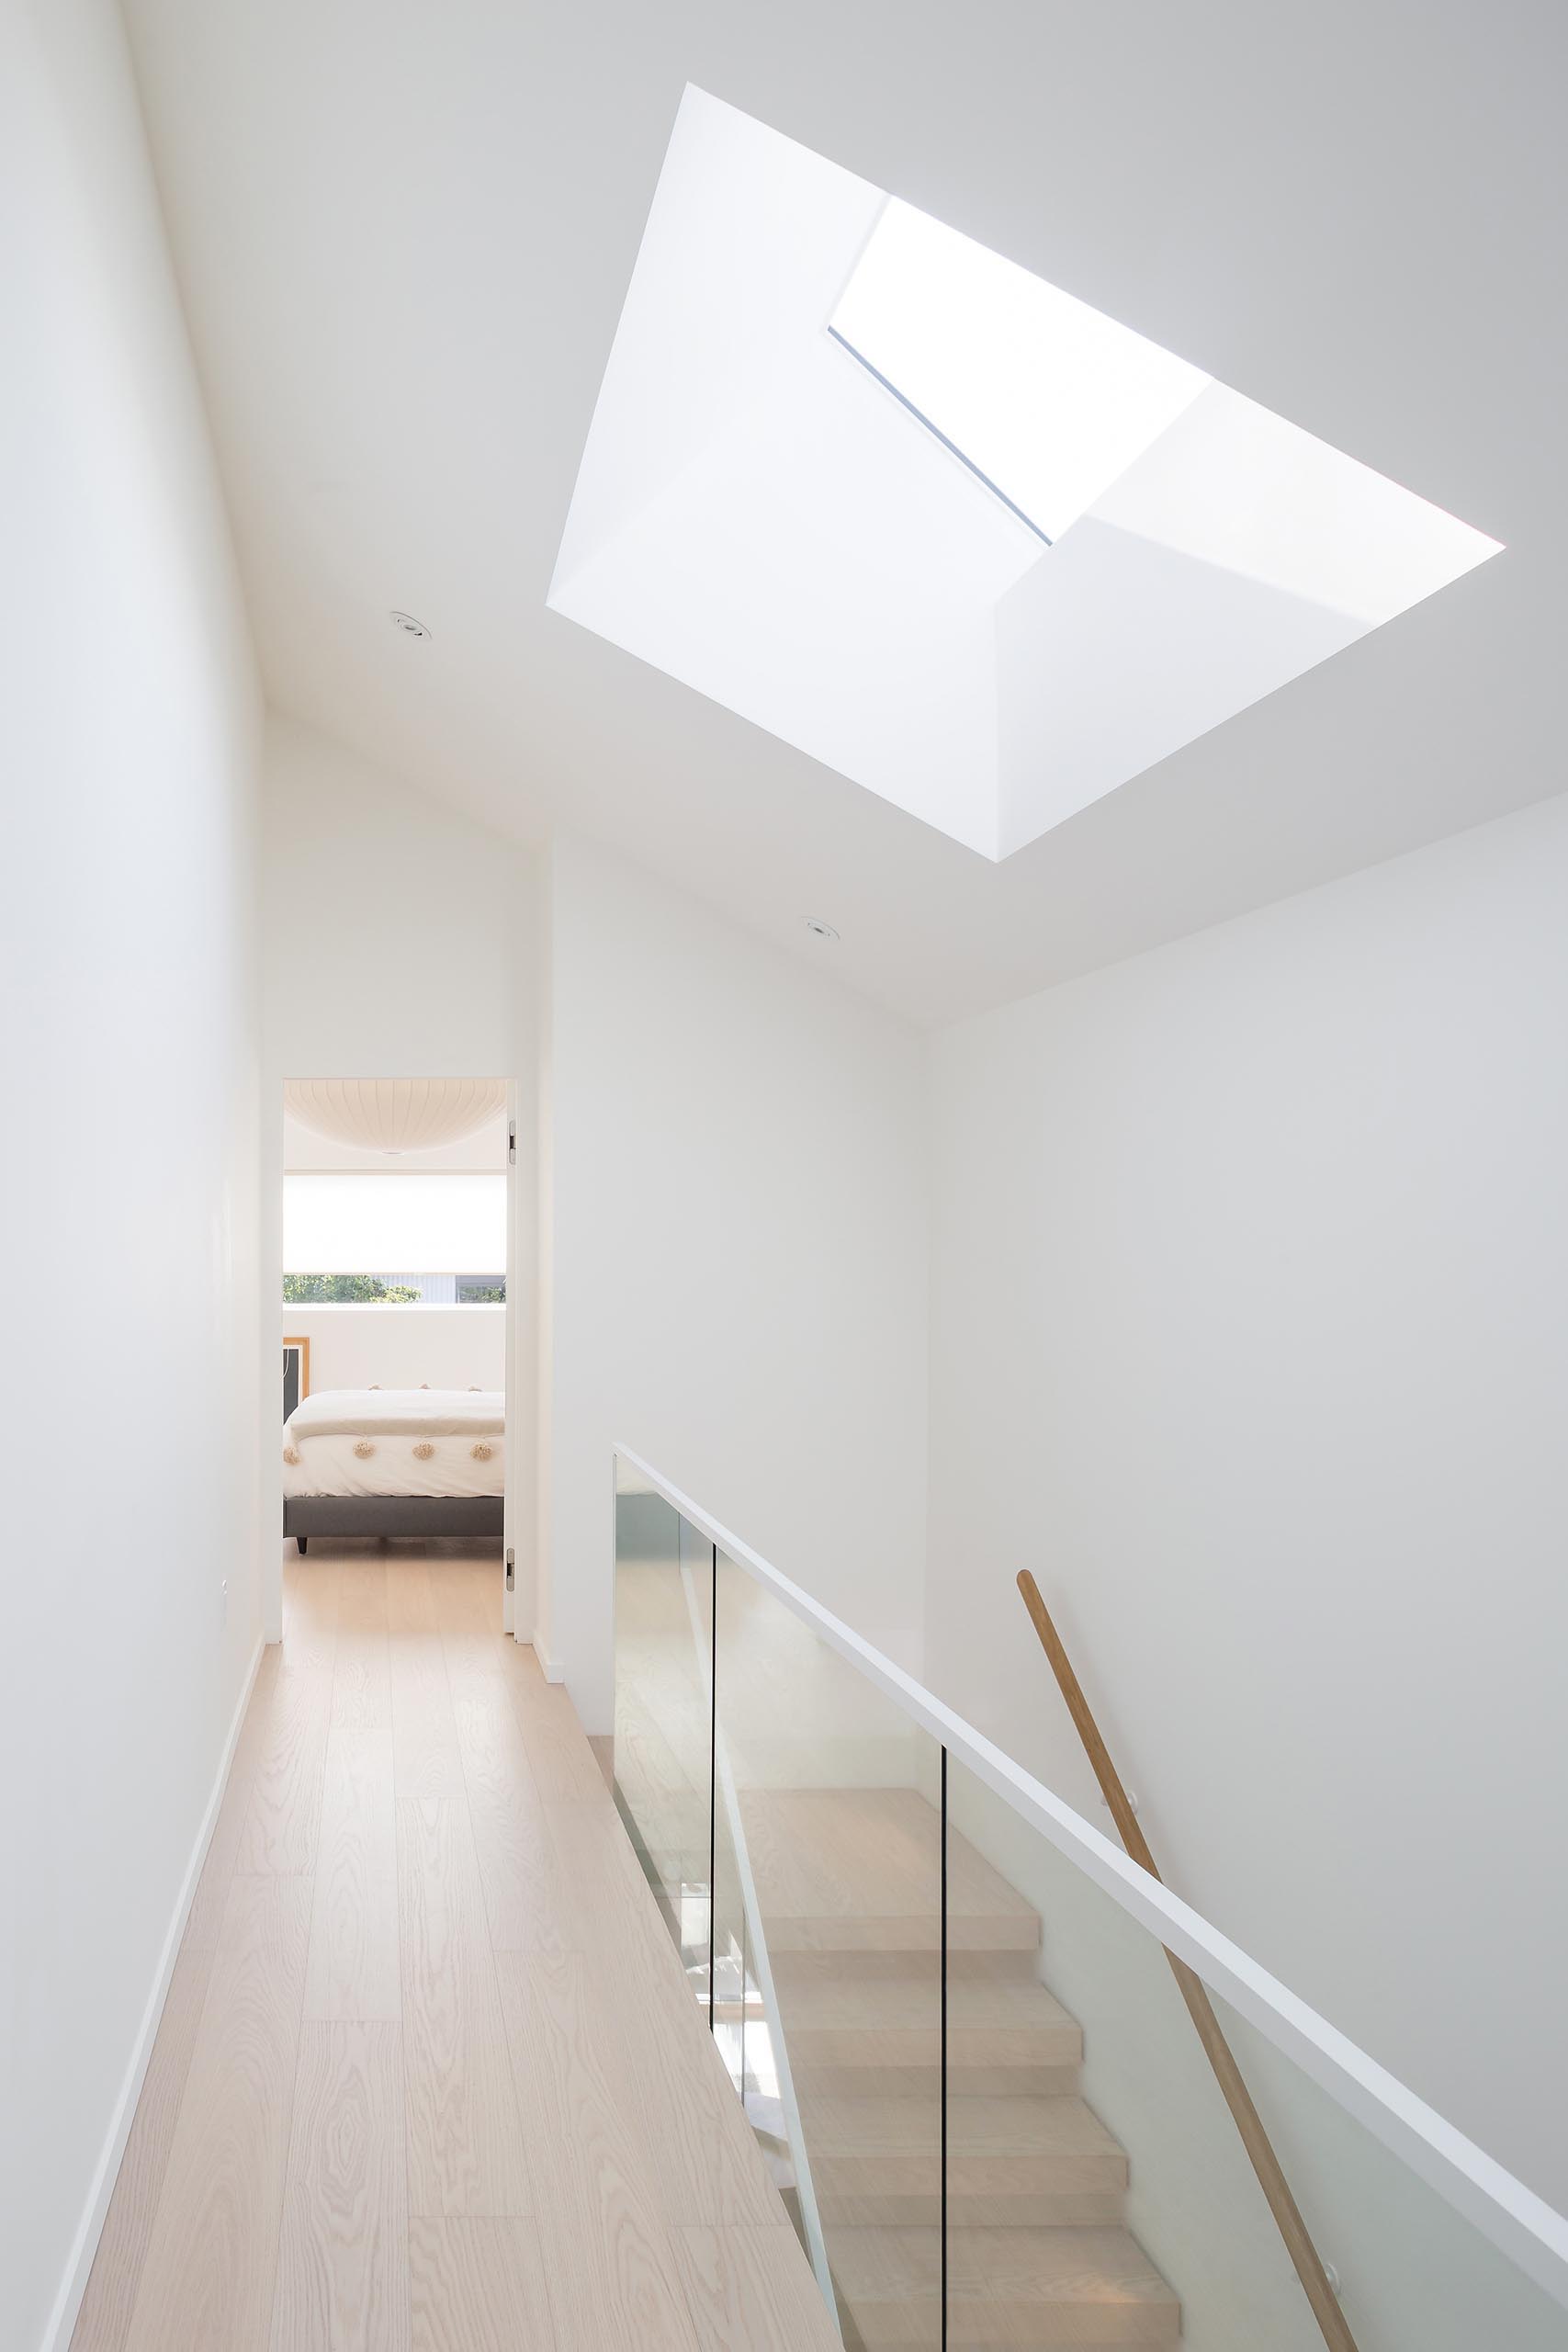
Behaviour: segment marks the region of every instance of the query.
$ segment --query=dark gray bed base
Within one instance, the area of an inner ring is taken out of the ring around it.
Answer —
[[[284,1498],[284,1533],[294,1535],[300,1554],[305,1553],[310,1535],[423,1538],[488,1536],[500,1540],[503,1531],[503,1498],[500,1497],[367,1497],[309,1496]]]

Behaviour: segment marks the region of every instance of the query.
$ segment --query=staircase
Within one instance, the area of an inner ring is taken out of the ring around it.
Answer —
[[[936,2352],[942,2342],[940,1815],[916,1790],[747,1792],[740,1804],[779,2008],[846,2344],[852,2352]],[[1088,2346],[1174,2346],[1180,2341],[1179,2304],[1122,2222],[1128,2171],[1125,2154],[1079,2096],[1080,2031],[1039,1980],[1040,1917],[974,1849],[953,1832],[948,1839],[948,2352],[1085,2352]]]

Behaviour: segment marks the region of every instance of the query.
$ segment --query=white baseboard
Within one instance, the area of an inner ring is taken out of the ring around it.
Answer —
[[[564,1670],[550,1657],[536,1632],[532,1644],[547,1681],[558,1684],[564,1680]]]
[[[224,1796],[243,1720],[266,1644],[258,1640],[243,1681],[209,1798],[175,1908],[130,2064],[57,2297],[40,2343],[39,2352],[67,2352],[83,2300],[150,2060],[191,1906]]]

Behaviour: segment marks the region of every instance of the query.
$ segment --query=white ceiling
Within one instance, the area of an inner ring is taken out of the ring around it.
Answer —
[[[533,838],[558,821],[595,834],[917,1019],[953,1018],[1560,790],[1564,602],[1565,163],[1560,123],[1568,15],[1531,0],[1337,0],[1310,8],[917,5],[917,0],[610,0],[551,10],[517,0],[127,0],[157,158],[270,690],[276,703],[500,828]],[[996,866],[561,616],[545,602],[588,425],[682,90],[689,79],[978,238],[1503,542],[1506,553]],[[393,605],[430,625],[423,644],[389,626]],[[802,931],[809,913],[843,933],[827,949]]]

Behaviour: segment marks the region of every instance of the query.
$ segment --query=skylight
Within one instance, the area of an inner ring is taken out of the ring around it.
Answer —
[[[830,320],[829,332],[1047,543],[1055,542],[1169,427],[1212,380],[1202,372],[1079,300],[930,216],[896,198],[887,201]]]
[[[1006,858],[1487,560],[1497,543],[1077,298],[708,94],[685,91],[594,413],[548,599],[552,609],[987,859]],[[723,755],[746,769],[745,738],[734,736]],[[1081,270],[1094,240],[1072,244]]]

